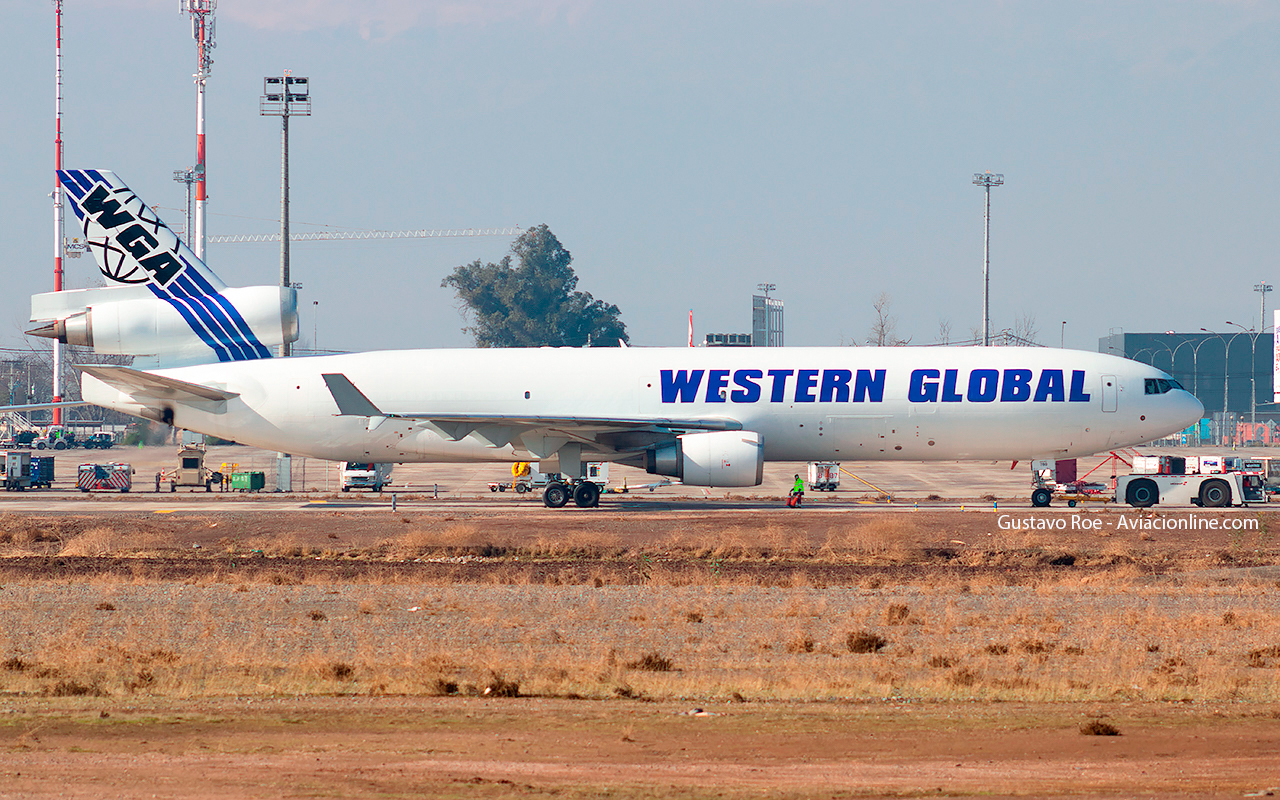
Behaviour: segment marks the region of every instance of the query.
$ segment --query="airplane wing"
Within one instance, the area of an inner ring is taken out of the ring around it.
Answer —
[[[183,381],[121,366],[80,366],[81,371],[140,401],[148,400],[205,404],[212,402],[223,402],[240,396],[236,393]]]
[[[386,412],[381,410],[342,373],[328,373],[322,375],[339,409],[339,416],[368,416],[370,431],[387,419],[414,420],[451,442],[471,435],[497,448],[518,440],[531,452],[544,458],[555,452],[562,443],[575,440],[592,442],[614,451],[642,450],[657,442],[690,431],[742,430],[742,424],[733,419],[717,418],[538,416],[439,412]]]

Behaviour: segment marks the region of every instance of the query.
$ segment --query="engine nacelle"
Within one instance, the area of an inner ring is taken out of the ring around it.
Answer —
[[[686,485],[717,487],[742,487],[760,485],[763,477],[763,444],[759,434],[751,431],[720,431],[680,435],[675,442],[646,451],[646,468],[649,473],[679,478]]]
[[[269,356],[268,349],[298,339],[297,290],[275,286],[226,288],[216,295],[188,296],[174,302],[154,297],[118,298],[108,290],[86,290],[81,311],[62,316],[29,333],[55,339],[67,344],[88,347],[99,353],[131,355],[157,355],[173,360],[245,360]],[[95,291],[102,292],[102,302],[96,302]]]

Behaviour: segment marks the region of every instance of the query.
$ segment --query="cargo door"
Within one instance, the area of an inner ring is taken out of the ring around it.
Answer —
[[[1118,401],[1118,382],[1116,376],[1112,375],[1102,375],[1102,408],[1103,412],[1116,412]]]

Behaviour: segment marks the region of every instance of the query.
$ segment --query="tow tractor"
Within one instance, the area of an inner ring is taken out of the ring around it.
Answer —
[[[211,492],[213,483],[222,483],[222,474],[205,466],[204,461],[206,453],[204,447],[199,445],[189,445],[181,448],[178,454],[179,466],[173,469],[165,470],[157,474],[155,491],[159,491],[161,482],[169,482],[170,492],[176,492],[177,486],[205,487],[206,492]]]
[[[1033,461],[1033,484],[1032,505],[1046,508],[1054,498],[1065,499],[1072,508],[1080,501],[1123,502],[1133,507],[1146,508],[1155,505],[1192,505],[1207,508],[1215,508],[1266,502],[1265,477],[1262,473],[1226,469],[1223,456],[1182,457],[1178,456],[1133,456],[1132,463],[1113,452],[1108,458],[1080,479],[1075,479],[1075,460]],[[1107,463],[1122,463],[1132,468],[1130,474],[1113,476],[1111,485],[1087,482],[1083,479]]]
[[[1265,476],[1259,472],[1227,471],[1223,456],[1180,457],[1176,456],[1149,456],[1134,458],[1134,474],[1117,477],[1115,496],[1132,506],[1145,508],[1159,503],[1167,505],[1186,504],[1215,508],[1266,502]]]

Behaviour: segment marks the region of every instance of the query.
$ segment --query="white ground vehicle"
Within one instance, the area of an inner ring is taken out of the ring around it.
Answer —
[[[1266,502],[1263,476],[1255,473],[1230,472],[1226,473],[1180,475],[1176,474],[1132,474],[1117,477],[1115,498],[1118,502],[1122,501],[1134,507],[1149,507],[1158,503],[1164,505],[1194,505],[1211,508]]]
[[[341,488],[343,492],[348,492],[353,488],[367,488],[374,492],[381,492],[386,484],[390,482],[393,467],[391,463],[375,463],[343,462],[341,472]]]
[[[806,482],[812,491],[834,491],[840,484],[840,464],[833,462],[810,462],[808,465],[807,478]]]

